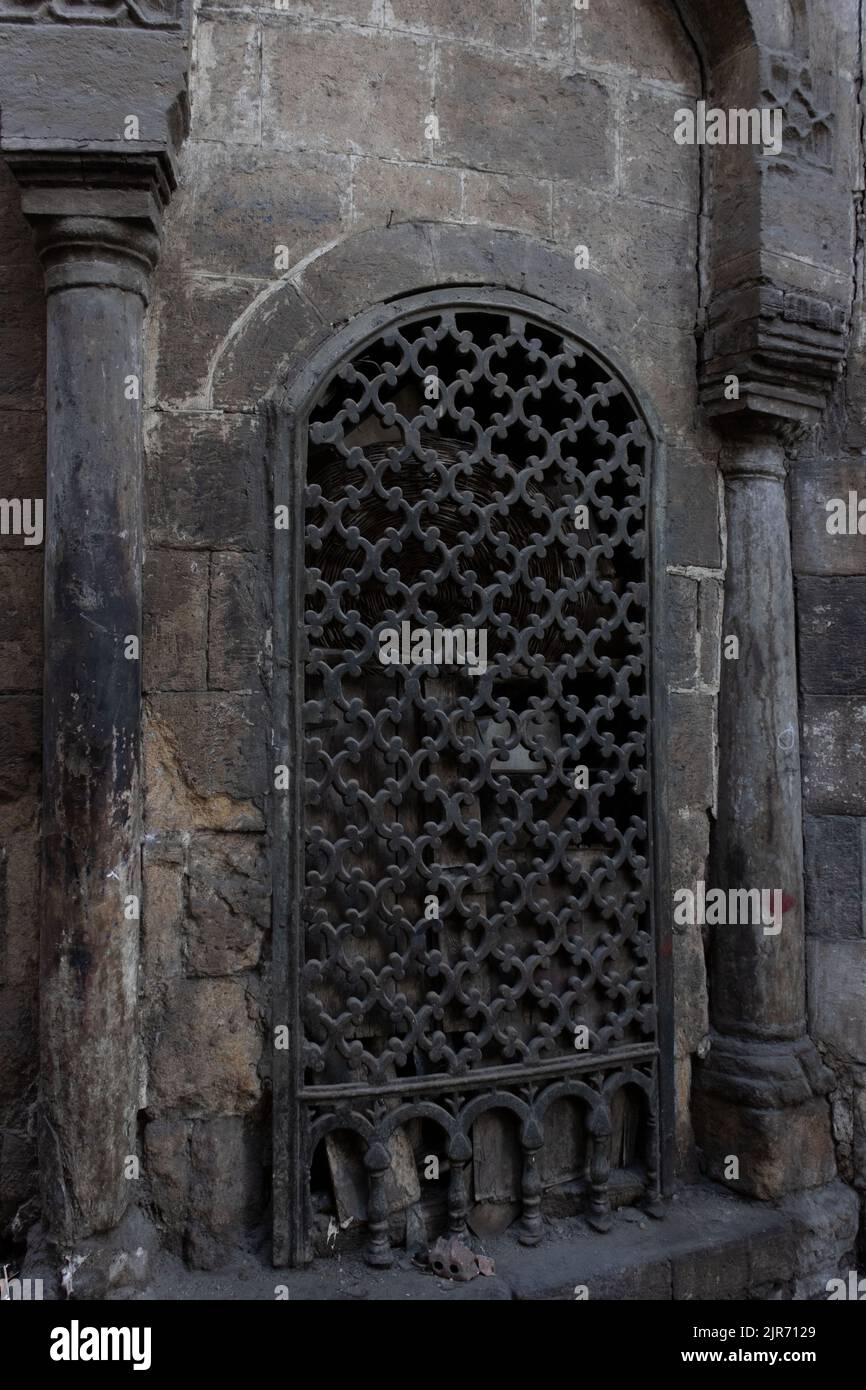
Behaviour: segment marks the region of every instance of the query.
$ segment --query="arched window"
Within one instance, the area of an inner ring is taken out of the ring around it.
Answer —
[[[431,1157],[451,1176],[440,1194],[453,1232],[484,1223],[497,1203],[521,1211],[523,1241],[539,1239],[544,1192],[566,1188],[599,1230],[608,1226],[611,1202],[658,1197],[659,1015],[652,897],[653,845],[650,770],[648,492],[653,440],[640,405],[609,364],[536,301],[504,292],[451,290],[383,306],[342,333],[305,372],[285,415],[287,444],[276,486],[293,524],[277,549],[277,599],[283,611],[284,741],[292,775],[276,830],[286,843],[286,880],[275,923],[285,934],[281,1004],[290,1044],[276,1076],[276,1246],[298,1262],[310,1256],[317,1211],[368,1220],[372,1262],[389,1262],[389,1226],[410,1206],[420,1210],[428,1237],[437,1232]],[[362,1151],[370,1192],[353,1196]]]

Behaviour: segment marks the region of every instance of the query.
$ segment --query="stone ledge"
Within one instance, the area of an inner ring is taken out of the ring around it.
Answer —
[[[267,1261],[270,1241],[263,1241],[258,1254],[240,1251],[234,1264],[214,1272],[189,1271],[179,1259],[163,1251],[153,1258],[145,1285],[113,1289],[109,1300],[274,1300],[277,1286],[286,1288],[289,1301],[308,1300],[564,1300],[575,1301],[575,1286],[586,1285],[589,1301],[803,1300],[824,1298],[827,1280],[852,1269],[859,1206],[855,1192],[838,1181],[776,1205],[745,1200],[707,1183],[686,1188],[665,1204],[666,1218],[655,1222],[637,1208],[620,1210],[608,1235],[591,1234],[582,1219],[546,1223],[546,1239],[535,1249],[525,1249],[511,1233],[485,1242],[485,1250],[495,1261],[497,1274],[462,1284],[441,1280],[416,1268],[404,1252],[395,1251],[396,1266],[387,1271],[369,1269],[355,1252],[336,1253],[303,1271],[272,1268]]]

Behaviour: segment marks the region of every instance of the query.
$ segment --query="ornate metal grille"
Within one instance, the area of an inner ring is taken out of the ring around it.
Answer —
[[[368,1260],[390,1263],[396,1135],[411,1133],[416,1156],[440,1131],[447,1225],[456,1234],[491,1189],[490,1143],[506,1149],[503,1111],[514,1118],[522,1241],[541,1238],[543,1191],[565,1181],[596,1229],[608,1229],[612,1200],[658,1196],[658,1052],[654,946],[651,924],[647,741],[648,721],[647,431],[636,404],[600,358],[567,333],[505,302],[484,304],[438,295],[385,327],[333,370],[306,414],[298,457],[306,456],[301,537],[306,592],[296,594],[295,622],[303,684],[295,693],[305,781],[295,800],[295,949],[297,1042],[291,1086],[295,1109],[297,1259],[308,1258],[314,1223],[308,1176],[319,1142],[344,1130],[357,1137],[368,1177]],[[484,670],[470,663],[486,644]]]

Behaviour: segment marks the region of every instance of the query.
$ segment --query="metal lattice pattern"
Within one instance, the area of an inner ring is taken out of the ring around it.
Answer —
[[[504,1078],[540,1064],[604,1063],[655,1038],[646,805],[647,633],[645,430],[621,384],[581,345],[514,312],[445,307],[387,329],[332,377],[311,417],[305,497],[304,740],[306,771],[301,1000],[307,1085],[380,1088],[501,1069]],[[475,651],[486,640],[486,669],[481,673],[426,648],[436,629],[474,633]],[[407,644],[393,664],[383,664],[379,650],[391,630]]]

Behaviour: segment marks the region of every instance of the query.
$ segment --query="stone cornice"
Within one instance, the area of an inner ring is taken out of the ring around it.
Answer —
[[[0,22],[51,23],[82,25],[104,25],[175,29],[181,27],[184,21],[184,0],[0,0]]]
[[[22,211],[31,220],[46,217],[101,217],[131,219],[144,223],[156,234],[160,231],[163,212],[176,186],[176,173],[172,157],[166,149],[138,150],[134,153],[114,151],[76,153],[72,151],[19,148],[6,152],[6,160],[22,191]]]

